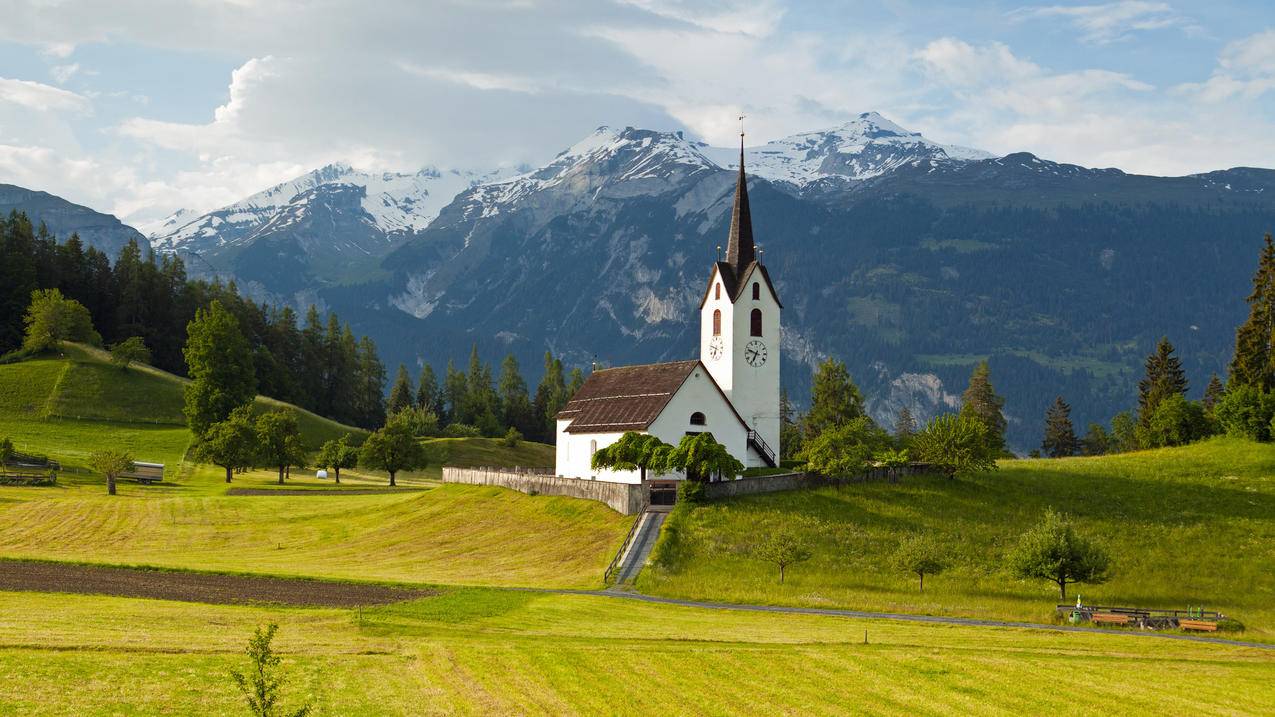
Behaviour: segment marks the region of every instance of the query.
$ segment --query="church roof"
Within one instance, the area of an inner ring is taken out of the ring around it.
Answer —
[[[741,143],[739,169],[730,225],[726,257],[727,263],[731,265],[737,275],[741,274],[743,269],[755,260],[755,251],[744,163],[743,136],[741,132]]]
[[[571,399],[555,417],[560,420],[572,420],[566,429],[567,433],[601,433],[645,430],[654,422],[696,368],[703,368],[705,376],[741,424],[747,425],[700,360],[681,361],[595,370]]]
[[[556,419],[572,421],[566,430],[571,433],[590,433],[644,430],[656,419],[693,370],[701,363],[697,360],[682,361],[612,368],[594,371],[558,414]]]

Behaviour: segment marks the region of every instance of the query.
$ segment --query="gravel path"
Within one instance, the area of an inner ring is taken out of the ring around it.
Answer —
[[[92,594],[220,604],[274,603],[295,606],[330,607],[350,607],[383,604],[433,595],[436,590],[294,578],[284,578],[157,570],[36,561],[0,560],[0,590]]]
[[[1079,632],[1170,639],[1255,648],[1266,650],[1275,650],[1275,644],[1251,642],[1212,637],[1151,631],[1120,630],[1091,627],[954,617],[862,611],[855,610],[706,602],[652,596],[625,589],[613,589],[597,591],[547,591],[592,595],[698,608],[762,612],[835,616],[868,619],[882,619],[952,625],[991,627],[1021,628],[1067,632]]]
[[[240,488],[233,487],[226,490],[225,495],[232,496],[312,496],[317,495],[328,496],[371,495],[398,494],[423,491],[423,488],[352,488],[348,489],[332,488],[298,489]]]

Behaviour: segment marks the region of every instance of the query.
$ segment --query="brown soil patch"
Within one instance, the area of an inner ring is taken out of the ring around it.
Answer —
[[[329,607],[350,607],[391,603],[437,594],[436,590],[306,579],[185,572],[33,561],[0,560],[0,590],[77,593],[222,604],[273,603],[296,606]]]

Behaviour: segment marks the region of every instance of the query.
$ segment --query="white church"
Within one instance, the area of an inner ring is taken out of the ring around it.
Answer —
[[[595,370],[556,417],[556,474],[564,477],[640,484],[639,471],[592,470],[592,454],[631,431],[651,434],[674,446],[687,434],[708,432],[747,467],[777,465],[780,451],[780,333],[782,304],[754,245],[741,142],[741,153],[726,258],[713,264],[700,306],[700,359]],[[647,476],[653,494],[666,492],[681,475]]]

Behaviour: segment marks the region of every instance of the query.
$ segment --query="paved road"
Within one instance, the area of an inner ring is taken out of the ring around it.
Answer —
[[[940,616],[835,609],[707,602],[652,596],[623,588],[614,588],[606,590],[545,590],[541,592],[590,595],[680,606],[711,609],[849,617],[864,619],[877,619],[968,626],[1035,629],[1065,632],[1079,632],[1121,636],[1134,636],[1187,641],[1275,650],[1275,644],[1242,641],[1213,637],[1150,631],[1130,631],[1078,626]]]

